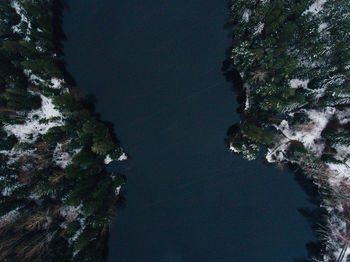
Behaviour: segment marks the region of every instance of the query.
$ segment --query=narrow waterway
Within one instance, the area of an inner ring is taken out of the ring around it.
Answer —
[[[112,122],[124,148],[131,157],[128,161],[114,165],[116,169],[125,173],[128,181],[122,192],[126,199],[124,207],[118,209],[112,226],[109,247],[109,262],[257,262],[285,262],[307,257],[306,243],[314,239],[307,221],[296,209],[310,206],[307,197],[295,180],[293,174],[263,164],[259,161],[249,162],[228,152],[224,140],[228,127],[238,120],[236,97],[220,71],[230,39],[224,27],[227,16],[226,1],[172,0],[125,1],[111,0],[68,0],[64,18],[64,28],[67,38],[65,45],[65,58],[68,70],[72,73],[78,86],[88,94],[95,94],[97,102],[97,111],[101,113],[101,118]]]

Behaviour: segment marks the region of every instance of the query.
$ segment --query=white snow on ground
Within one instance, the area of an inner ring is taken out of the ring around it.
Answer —
[[[251,14],[251,11],[248,9],[247,8],[244,12],[242,17],[243,21],[248,22]]]
[[[250,86],[248,84],[244,84],[244,88],[246,92],[245,106],[244,110],[246,111],[249,110],[250,106]]]
[[[299,88],[299,87],[303,88],[307,88],[309,81],[309,79],[305,80],[295,79],[291,79],[290,82],[290,86],[293,88]]]
[[[60,208],[60,212],[61,216],[65,218],[65,222],[63,226],[64,227],[69,223],[77,219],[80,214],[82,214],[82,209],[81,211],[82,205],[81,203],[79,206],[64,206]]]
[[[346,164],[350,166],[350,147],[345,145],[337,145],[336,147],[336,151],[337,153],[335,157],[336,159],[341,160],[346,160]]]
[[[331,118],[335,115],[342,123],[347,123],[350,109],[340,111],[331,107],[327,107],[323,110],[314,110],[304,111],[310,119],[309,123],[290,127],[287,121],[283,120],[276,128],[281,131],[284,135],[279,137],[274,148],[270,148],[266,157],[268,162],[277,162],[284,161],[284,153],[288,146],[290,141],[295,140],[302,142],[305,147],[314,152],[316,156],[320,157],[324,148],[324,143],[321,137],[321,133]],[[329,199],[324,199],[321,206],[327,210],[328,214],[327,231],[324,232],[324,238],[327,243],[327,253],[321,261],[326,262],[335,261],[334,258],[339,259],[336,261],[346,262],[347,258],[350,254],[350,249],[346,247],[343,251],[344,243],[344,236],[348,235],[347,228],[347,223],[345,209],[348,206],[346,194],[344,198],[340,198],[336,201]],[[327,162],[322,170],[322,173],[329,186],[330,190],[335,192],[335,194],[342,194],[350,191],[350,147],[345,145],[338,145],[336,149],[337,155],[334,157],[338,160],[343,161],[343,163],[331,163]]]
[[[323,130],[326,126],[330,119],[334,114],[336,110],[334,108],[330,107],[326,107],[323,111],[311,110],[307,112],[308,116],[311,120],[311,122],[312,123],[306,125],[306,128],[310,128],[310,124],[311,124],[311,126],[312,130],[308,131],[307,134],[303,133],[303,131],[302,131],[295,136],[297,136],[299,141],[303,142],[306,147],[315,148],[319,147],[318,146],[314,144],[316,139],[321,139],[321,134]],[[315,153],[321,154],[322,152],[323,151],[319,152]]]
[[[24,72],[25,75],[28,76],[30,82],[36,84],[40,84],[45,83],[45,80],[44,80],[38,76],[34,74],[33,74],[31,70],[25,69]]]
[[[261,34],[264,28],[264,23],[260,22],[259,22],[257,26],[254,28],[254,32],[253,35],[256,35],[254,36]]]
[[[64,84],[65,81],[62,79],[55,78],[51,78],[51,88],[57,89],[61,89],[63,84]]]
[[[11,185],[13,186],[6,187],[2,190],[1,194],[3,195],[1,196],[11,196],[11,195],[13,192],[15,190],[21,186],[18,182],[17,184]]]
[[[323,6],[326,2],[328,0],[316,0],[307,10],[303,12],[303,14],[312,13],[312,14],[316,14],[320,12],[323,8]]]
[[[350,185],[350,170],[349,166],[345,165],[346,164],[341,164],[327,163],[329,170],[331,171],[329,175],[329,181],[331,185],[336,186],[340,186],[341,183],[346,183],[344,184]]]
[[[115,190],[115,195],[116,197],[120,194],[121,186],[118,186]]]
[[[104,163],[107,165],[113,161],[113,160],[109,154],[107,155],[106,156],[104,160]],[[127,155],[124,153],[122,153],[117,160],[118,161],[124,161],[128,159]]]
[[[337,111],[337,117],[340,123],[341,124],[345,124],[349,123],[350,119],[350,108],[347,108],[341,111]]]
[[[347,231],[347,222],[342,218],[338,216],[333,212],[331,211],[327,220],[327,226],[328,230],[326,238],[327,244],[326,249],[328,249],[333,256],[332,259],[328,254],[324,256],[322,261],[327,262],[335,261],[340,262],[346,262],[349,254],[349,248],[345,248],[343,251],[344,245],[344,236],[346,239]]]
[[[344,258],[340,261],[338,262],[347,262],[348,260],[349,255],[350,257],[350,248],[348,247],[345,252],[344,254]]]
[[[326,23],[321,23],[318,28],[318,31],[319,33],[325,30],[328,26],[328,24]]]
[[[14,163],[21,157],[34,155],[36,150],[24,150],[13,147],[15,148],[10,149],[12,150],[1,150],[0,153],[1,154],[5,155],[9,157],[9,159],[7,162],[7,164],[12,164]]]
[[[31,23],[26,16],[25,17],[24,11],[20,5],[19,1],[13,0],[11,2],[11,7],[15,9],[16,13],[21,16],[21,21],[17,25],[12,27],[13,32],[15,33],[19,33],[21,32],[21,28],[20,28],[23,23],[27,23],[28,27],[26,31],[26,36],[23,40],[30,41],[30,35],[31,27],[32,29]]]
[[[72,244],[72,242],[76,241],[80,235],[84,230],[86,226],[86,219],[82,211],[82,204],[78,205],[80,206],[67,206],[61,207],[60,212],[61,216],[63,216],[65,220],[64,222],[60,224],[61,229],[62,228],[67,228],[68,224],[74,221],[78,221],[79,222],[81,227],[76,232],[69,240],[68,238],[69,243]]]
[[[311,110],[306,112],[311,121],[306,124],[300,125],[296,127],[290,127],[288,122],[285,120],[282,121],[279,126],[276,126],[276,129],[281,131],[283,135],[281,139],[277,142],[277,146],[273,148],[269,148],[267,153],[266,158],[268,162],[278,162],[283,160],[283,154],[288,147],[290,142],[294,140],[301,142],[304,146],[312,151],[317,155],[320,156],[322,153],[325,145],[322,141],[321,134],[330,119],[335,113],[335,109],[331,107],[327,107],[322,111]]]
[[[32,110],[28,115],[26,122],[24,124],[6,125],[2,128],[9,134],[14,134],[20,142],[26,142],[30,143],[35,141],[39,134],[45,134],[51,127],[63,125],[63,119],[62,115],[55,107],[52,102],[52,99],[49,98],[40,94],[42,102],[41,108],[36,110]],[[48,120],[42,123],[40,120]]]
[[[83,217],[79,218],[78,216],[78,222],[79,222],[81,227],[80,228],[73,237],[68,240],[71,243],[77,240],[78,238],[84,230],[86,227],[86,217]]]
[[[38,50],[40,52],[44,52],[45,51],[42,47],[38,46],[35,47],[37,51]]]
[[[287,121],[285,120],[282,121],[278,129],[282,131],[290,140],[297,140],[303,143],[305,147],[316,150],[319,146],[315,144],[315,140],[320,139],[321,137],[321,133],[326,126],[329,120],[333,116],[335,109],[330,107],[326,107],[325,110],[321,111],[311,110],[307,112],[308,116],[312,121],[302,126],[298,130],[290,129]],[[323,152],[321,152],[315,152],[319,154]]]
[[[0,227],[5,223],[11,222],[15,220],[18,217],[19,213],[16,208],[16,210],[13,210],[4,215],[0,217]]]
[[[61,143],[57,143],[56,147],[53,152],[53,162],[58,166],[63,169],[65,168],[72,163],[72,158],[73,156],[81,151],[81,148],[73,150],[72,152],[67,152],[62,150],[62,145]]]
[[[241,151],[236,149],[231,142],[230,145],[229,150],[235,153],[240,153]]]
[[[110,156],[109,154],[105,157],[104,162],[106,165],[107,165],[113,161]]]
[[[230,151],[234,152],[235,153],[242,153],[244,155],[247,160],[254,160],[255,158],[255,156],[253,154],[249,153],[249,149],[245,146],[247,145],[242,145],[242,148],[240,149],[236,148],[233,144],[234,143],[230,143],[230,148],[229,146]],[[254,150],[258,149],[258,146],[254,144],[250,147]]]
[[[25,69],[24,72],[29,78],[29,81],[35,84],[45,84],[51,88],[56,89],[62,89],[65,82],[64,79],[61,79],[53,77],[49,80],[51,81],[46,81],[40,77],[35,74],[30,70]]]
[[[45,80],[44,80],[38,76],[34,74],[31,74],[29,78],[29,80],[31,83],[38,84],[45,83]]]
[[[124,161],[128,159],[127,155],[124,153],[118,158],[118,161]]]

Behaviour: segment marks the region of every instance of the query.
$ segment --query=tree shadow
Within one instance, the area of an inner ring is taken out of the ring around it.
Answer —
[[[67,40],[66,36],[63,29],[63,14],[64,10],[70,10],[69,4],[64,0],[53,0],[53,10],[54,10],[52,19],[53,29],[53,39],[52,39],[54,46],[54,52],[58,58],[57,60],[57,64],[63,74],[65,81],[67,85],[72,87],[76,86],[76,82],[74,78],[68,71],[66,62],[62,58],[64,55],[64,46],[63,42]]]
[[[222,63],[221,70],[223,75],[226,80],[230,85],[231,90],[236,94],[236,101],[238,105],[236,112],[240,117],[241,121],[244,117],[244,111],[245,93],[243,87],[243,81],[241,76],[239,72],[235,67],[234,61],[231,57],[233,47],[234,23],[230,13],[228,17],[226,22],[223,27],[227,33],[227,37],[229,41],[229,45],[225,51],[225,58]],[[239,123],[236,123],[229,127],[226,133],[227,137],[225,140],[226,144],[229,144],[230,137],[232,137],[239,126]],[[227,1],[227,8],[229,11],[232,4],[231,0]]]
[[[100,113],[96,111],[96,104],[99,102],[95,94],[85,94],[83,89],[78,87],[77,83],[73,76],[67,69],[67,63],[64,59],[64,41],[68,41],[63,29],[63,21],[64,11],[70,11],[70,6],[66,0],[54,0],[53,3],[53,35],[54,51],[58,57],[57,62],[58,65],[63,74],[66,84],[71,91],[74,95],[90,113],[93,116],[99,121],[105,124],[111,132],[112,138],[114,142],[118,145],[120,145],[120,142],[116,135],[114,131],[114,124],[109,121],[102,121]]]
[[[312,207],[302,207],[297,209],[300,214],[306,219],[312,229],[314,235],[318,240],[320,237],[319,230],[324,223],[325,223],[324,218],[327,215],[324,209],[320,207],[320,195],[317,186],[309,179],[306,176],[297,166],[289,165],[288,168],[294,172],[294,179],[304,192],[308,196],[307,201],[312,204]],[[308,259],[305,258],[301,259],[295,259],[295,262],[309,262],[313,261],[312,258],[321,259],[320,255],[322,249],[322,245],[321,241],[307,242],[306,246],[308,257]]]

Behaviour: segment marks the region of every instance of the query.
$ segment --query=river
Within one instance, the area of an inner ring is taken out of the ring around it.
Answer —
[[[67,38],[64,48],[68,71],[73,75],[78,86],[88,94],[95,94],[97,102],[96,107],[103,120],[111,121],[122,144],[129,156],[129,161],[115,164],[111,167],[126,174],[127,184],[122,191],[125,201],[124,207],[118,208],[113,222],[109,244],[109,262],[232,262],[278,262],[293,261],[307,256],[306,243],[314,240],[310,226],[305,218],[296,209],[311,206],[307,197],[290,172],[258,161],[249,162],[229,152],[224,141],[228,127],[238,121],[236,96],[221,72],[221,66],[230,42],[229,32],[223,28],[229,13],[225,1],[173,0],[124,1],[108,0],[67,0],[68,6],[64,13],[64,28]]]

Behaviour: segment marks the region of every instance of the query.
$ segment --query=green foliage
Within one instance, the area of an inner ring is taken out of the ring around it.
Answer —
[[[350,146],[350,132],[347,130],[338,129],[336,130],[331,130],[322,132],[322,137],[326,139],[333,148],[335,148],[337,145]]]
[[[245,138],[240,138],[242,139],[237,139],[232,142],[232,146],[235,148],[235,152],[241,153],[245,159],[250,160],[255,160],[258,156],[260,151],[261,145],[261,144],[254,143],[254,142],[250,140]]]
[[[67,93],[54,97],[53,103],[60,109],[60,111],[68,112],[72,113],[71,112],[77,111],[82,109],[82,106],[75,100],[71,94]]]
[[[261,128],[252,123],[247,122],[249,123],[244,124],[242,129],[241,131],[243,136],[248,138],[250,140],[259,143],[267,145],[270,145],[272,142],[273,136],[269,133],[265,131]]]
[[[61,128],[62,127],[53,127],[49,129],[47,133],[42,136],[42,139],[47,143],[52,146],[55,146],[60,140],[64,138],[65,133],[64,132]]]
[[[0,130],[0,150],[11,150],[13,147],[17,142],[17,140],[16,136],[12,135],[8,136],[4,130]]]
[[[88,135],[92,136],[92,139],[93,143],[91,147],[91,149],[94,153],[98,154],[105,155],[111,152],[115,149],[116,149],[116,145],[112,139],[109,129],[106,126],[99,122],[93,119],[91,119],[84,123],[83,127],[82,128],[82,136],[84,135]]]
[[[1,20],[0,27],[0,39],[4,39],[13,35],[13,33],[12,26],[17,25],[19,22],[21,18],[20,17],[11,6],[9,1],[3,1],[0,5],[0,22]]]
[[[104,169],[103,162],[100,157],[91,151],[86,149],[83,149],[72,158],[72,160],[73,164],[80,167],[81,169],[86,170],[87,173],[97,173]]]
[[[81,227],[80,223],[77,221],[72,221],[72,222],[68,224],[66,229],[65,232],[65,236],[66,238],[70,238],[74,236],[76,233]]]
[[[56,234],[53,234],[52,238],[49,244],[48,249],[47,255],[45,259],[45,261],[50,262],[54,262],[58,261],[63,262],[70,262],[73,254],[72,255],[72,250],[69,246],[68,242],[63,239]]]
[[[0,52],[3,52],[7,57],[16,58],[21,60],[23,57],[30,58],[34,58],[38,56],[38,52],[34,44],[30,42],[22,40],[18,40],[20,41],[6,41],[2,43],[1,47]]]
[[[62,76],[61,70],[60,70],[55,61],[55,60],[50,57],[43,57],[45,58],[40,58],[31,60],[27,60],[23,61],[20,63],[23,68],[23,69],[30,70],[35,73],[45,73],[52,77],[54,77],[61,78]]]
[[[87,227],[79,236],[77,240],[74,245],[74,251],[79,251],[87,247],[91,242],[93,240],[97,237],[98,232],[99,231],[90,227]]]
[[[299,162],[301,158],[303,155],[308,153],[308,151],[301,142],[295,141],[293,141],[289,146],[287,151],[287,155],[288,159],[292,160]]]
[[[111,153],[110,154],[111,159],[114,160],[118,160],[119,158],[123,153],[122,149],[119,147],[116,149]]]
[[[41,104],[41,100],[39,96],[37,95],[33,95],[28,92],[25,90],[18,88],[7,88],[2,94],[1,96],[6,100],[7,104],[8,107],[15,110],[31,110],[40,108]]]
[[[303,112],[298,112],[294,114],[293,115],[293,116],[288,119],[289,126],[290,125],[298,125],[306,123],[310,121],[311,121],[307,114]]]

